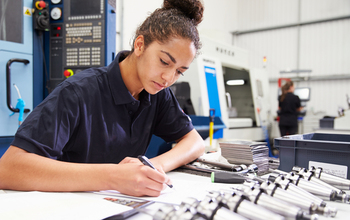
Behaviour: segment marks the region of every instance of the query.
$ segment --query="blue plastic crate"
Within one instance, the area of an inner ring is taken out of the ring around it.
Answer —
[[[287,172],[291,171],[293,166],[298,166],[308,168],[309,161],[314,161],[333,164],[342,165],[349,167],[350,165],[350,135],[340,134],[312,133],[307,134],[286,136],[284,137],[274,139],[274,145],[279,151],[280,164],[279,169]],[[350,178],[350,169],[348,168],[347,178]]]

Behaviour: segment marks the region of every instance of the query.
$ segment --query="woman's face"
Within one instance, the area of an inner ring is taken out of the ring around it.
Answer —
[[[137,70],[139,79],[142,86],[147,92],[151,94],[155,94],[167,87],[171,86],[178,78],[182,76],[189,67],[195,56],[196,52],[195,46],[190,40],[179,38],[175,38],[164,44],[162,44],[156,41],[152,42],[146,49],[142,49],[137,59]]]

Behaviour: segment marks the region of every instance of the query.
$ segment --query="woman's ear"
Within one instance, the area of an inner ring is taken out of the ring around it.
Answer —
[[[143,35],[139,35],[135,40],[134,45],[134,52],[136,56],[140,56],[143,52],[145,47],[144,42],[144,37]]]

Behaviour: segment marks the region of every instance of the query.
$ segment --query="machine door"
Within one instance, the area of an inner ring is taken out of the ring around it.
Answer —
[[[271,110],[270,101],[270,96],[269,85],[268,76],[267,72],[263,69],[251,69],[250,72],[250,77],[252,88],[252,95],[255,108],[255,112],[257,120],[257,125],[260,126],[267,126],[269,122],[270,110]]]
[[[0,3],[0,59],[0,143],[2,143],[1,138],[10,137],[14,135],[19,126],[19,112],[16,107],[19,96],[16,87],[13,85],[16,85],[22,98],[25,103],[25,112],[23,116],[23,120],[32,111],[33,107],[33,41],[32,18],[31,11],[32,1],[28,0],[17,1],[5,0],[1,0]]]

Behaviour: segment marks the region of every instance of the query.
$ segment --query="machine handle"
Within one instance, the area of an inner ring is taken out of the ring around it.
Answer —
[[[231,96],[230,93],[226,92],[227,101],[229,109],[230,108],[232,108],[231,100]]]
[[[16,58],[15,58],[8,60],[6,67],[6,80],[7,98],[7,105],[9,109],[13,112],[17,112],[21,111],[17,108],[13,108],[13,107],[11,104],[11,76],[10,67],[13,62],[17,62],[24,63],[26,66],[29,62],[29,60]],[[31,110],[29,109],[24,109],[24,113],[27,113]]]

